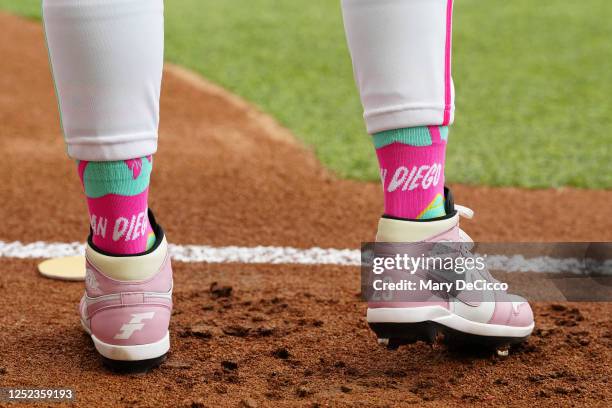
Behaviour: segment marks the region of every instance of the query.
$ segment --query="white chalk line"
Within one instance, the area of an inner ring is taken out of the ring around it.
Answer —
[[[204,245],[181,245],[169,244],[169,250],[173,259],[182,262],[265,264],[349,265],[360,266],[360,251],[348,249],[330,249],[316,248],[302,249],[290,247],[259,246],[255,247],[226,246],[218,247]],[[85,244],[77,242],[69,243],[50,243],[41,241],[25,244],[18,241],[14,242],[0,241],[0,258],[18,258],[22,259],[39,258],[50,258],[81,255],[85,252]]]
[[[305,249],[289,247],[265,246],[248,247],[234,246],[227,246],[217,247],[205,245],[178,245],[170,244],[169,249],[173,260],[188,263],[222,263],[326,265],[361,266],[361,250],[347,249],[320,248],[316,247]],[[584,260],[576,258],[556,258],[545,256],[525,258],[521,255],[508,256],[504,255],[487,255],[487,265],[489,269],[510,272],[582,273],[584,269]],[[69,243],[52,243],[39,241],[25,244],[18,241],[12,242],[0,241],[0,258],[16,258],[20,259],[51,258],[80,255],[84,254],[85,244],[77,242]],[[598,267],[608,271],[612,270],[612,261],[608,260]]]

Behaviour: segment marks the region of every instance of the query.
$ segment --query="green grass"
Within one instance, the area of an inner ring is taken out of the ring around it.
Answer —
[[[612,55],[612,27],[608,19],[612,12],[610,0],[524,0],[502,1],[462,0],[455,5],[454,76],[457,89],[456,123],[451,131],[447,165],[447,179],[453,182],[534,187],[575,186],[593,188],[612,188],[610,157],[612,98],[609,93],[612,76],[609,61]],[[339,0],[166,0],[166,58],[196,71],[256,104],[274,116],[314,149],[322,162],[342,176],[371,180],[378,179],[373,147],[365,132],[343,31]],[[0,0],[0,8],[32,17],[39,17],[39,0]]]

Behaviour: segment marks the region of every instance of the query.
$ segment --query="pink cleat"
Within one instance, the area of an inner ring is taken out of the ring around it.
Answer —
[[[98,353],[102,355],[104,363],[111,368],[121,371],[143,371],[159,365],[164,359],[170,345],[168,328],[172,309],[172,292],[173,280],[167,241],[161,228],[149,210],[149,218],[157,239],[155,245],[144,254],[132,256],[117,256],[105,253],[94,246],[90,236],[86,250],[86,291],[81,300],[79,308],[82,326],[91,337]]]
[[[491,291],[483,291],[479,294],[468,296],[459,292],[451,292],[422,290],[411,293],[409,298],[387,301],[380,300],[368,302],[367,319],[369,326],[376,334],[380,344],[392,348],[419,340],[433,342],[437,336],[438,332],[442,332],[448,340],[464,343],[476,343],[497,349],[499,355],[504,356],[508,354],[508,346],[525,341],[534,329],[534,320],[532,310],[525,299],[499,290]],[[452,245],[458,243],[472,243],[471,238],[459,228],[459,217],[472,218],[473,212],[469,208],[454,205],[450,191],[445,189],[446,201],[445,205],[447,216],[427,221],[417,221],[401,220],[384,217],[380,219],[376,241],[380,243],[407,243],[438,243]],[[420,271],[411,276],[402,270],[401,276],[396,272],[392,272],[391,279],[395,282],[397,278],[411,280],[417,284],[426,278],[431,279],[435,274]],[[498,282],[485,270],[470,270],[462,279],[473,282],[477,280],[491,282]]]

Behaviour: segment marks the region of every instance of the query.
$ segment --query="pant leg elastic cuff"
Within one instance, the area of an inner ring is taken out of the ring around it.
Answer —
[[[157,150],[157,137],[145,140],[139,140],[131,142],[111,143],[89,144],[69,143],[67,150],[70,157],[77,160],[92,161],[114,161],[125,160],[142,157],[154,154]]]
[[[378,113],[374,115],[364,114],[368,133],[373,134],[387,130],[413,127],[424,126],[439,126],[443,124],[444,116],[444,109],[428,108],[418,109],[413,108],[409,109]],[[453,119],[453,111],[451,111],[451,124]]]

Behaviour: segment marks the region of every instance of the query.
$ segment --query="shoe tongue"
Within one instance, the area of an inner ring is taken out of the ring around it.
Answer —
[[[446,187],[444,188],[445,204],[445,210],[446,214],[453,214],[455,211],[454,201],[452,193],[450,189]]]

